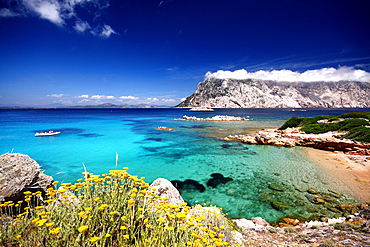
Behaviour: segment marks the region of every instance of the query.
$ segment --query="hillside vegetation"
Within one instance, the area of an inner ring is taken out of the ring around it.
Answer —
[[[370,111],[365,111],[361,112],[353,112],[342,114],[337,116],[327,115],[321,115],[311,118],[305,118],[291,117],[278,129],[283,130],[288,128],[299,127],[303,132],[316,134],[323,133],[331,131],[342,131],[346,133],[341,137],[343,138],[350,139],[355,141],[366,142],[370,142]]]

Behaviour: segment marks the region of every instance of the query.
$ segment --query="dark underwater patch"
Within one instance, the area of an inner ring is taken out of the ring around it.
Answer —
[[[156,152],[157,154],[158,150],[158,147],[142,147],[145,151],[152,152]]]
[[[147,141],[155,141],[160,142],[164,139],[160,138],[148,138],[144,140]]]
[[[206,185],[210,187],[216,188],[218,185],[222,184],[226,184],[228,182],[233,181],[233,179],[229,177],[224,177],[222,174],[218,173],[215,173],[211,174],[211,176],[212,178],[207,181]]]
[[[81,137],[92,138],[104,136],[99,134],[93,133],[87,133],[85,134],[79,134],[77,135]]]
[[[205,186],[199,183],[198,181],[190,179],[186,179],[185,181],[176,180],[172,180],[171,182],[174,186],[175,187],[181,192],[182,190],[185,191],[191,191],[198,190],[199,192],[203,192],[206,190]]]

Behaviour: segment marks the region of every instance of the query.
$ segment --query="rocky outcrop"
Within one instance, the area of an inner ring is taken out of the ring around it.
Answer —
[[[46,192],[47,188],[53,183],[53,178],[45,174],[41,169],[40,165],[34,160],[27,155],[18,153],[8,153],[0,156],[0,202],[8,200],[14,201],[18,200],[23,197],[23,192],[28,190],[31,191],[39,191]]]
[[[325,108],[361,108],[370,107],[370,83],[350,81],[330,82],[284,82],[270,81],[255,79],[240,80],[232,79],[221,79],[209,78],[199,84],[195,92],[184,101],[177,106],[180,107],[203,107],[226,108],[310,108],[314,107]]]
[[[304,146],[311,147],[324,150],[333,151],[342,151],[348,154],[370,155],[370,143],[364,143],[350,140],[346,139],[340,139],[343,133],[330,132],[321,134],[307,134],[295,128],[289,128],[285,130],[271,129],[267,129],[258,131],[255,135],[231,135],[223,139],[226,140],[237,140],[249,144],[271,145],[280,146],[290,147],[297,146]]]
[[[157,178],[157,179],[153,181],[153,182],[148,189],[147,195],[150,195],[150,193],[156,194],[159,198],[167,198],[169,203],[175,205],[179,205],[183,203],[184,203],[184,201],[179,192],[172,184],[171,182],[166,179],[162,178]]]
[[[204,118],[199,118],[194,116],[190,116],[184,115],[183,118],[177,119],[173,119],[177,121],[181,120],[196,121],[249,121],[253,120],[248,117],[250,116],[244,117],[239,117],[224,115],[217,115],[212,117]]]

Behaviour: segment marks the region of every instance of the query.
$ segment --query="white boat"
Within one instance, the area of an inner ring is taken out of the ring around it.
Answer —
[[[194,107],[188,110],[191,111],[213,111],[215,110],[209,107]]]
[[[61,133],[57,131],[53,131],[51,130],[46,132],[40,131],[42,132],[37,132],[35,135],[35,137],[50,136],[56,135]]]

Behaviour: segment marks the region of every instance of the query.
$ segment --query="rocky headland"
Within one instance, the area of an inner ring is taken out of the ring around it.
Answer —
[[[224,140],[236,140],[248,144],[270,145],[287,147],[302,146],[331,151],[341,151],[350,155],[370,155],[370,143],[365,143],[341,138],[346,132],[330,132],[319,134],[308,134],[296,128],[288,128],[284,130],[274,129],[265,129],[258,131],[253,135],[230,135],[224,138]]]
[[[221,79],[209,78],[199,83],[195,92],[176,107],[203,107],[226,108],[330,108],[363,108],[370,107],[370,87],[369,83],[350,81],[328,82],[283,82],[254,79],[239,80],[235,79]]]

